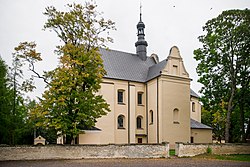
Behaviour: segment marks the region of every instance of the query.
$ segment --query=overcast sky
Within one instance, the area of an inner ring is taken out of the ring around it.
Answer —
[[[193,50],[198,48],[202,45],[198,41],[197,37],[203,34],[202,28],[205,24],[207,20],[217,17],[222,11],[232,9],[244,9],[250,7],[250,0],[152,0],[95,0],[98,6],[98,10],[104,13],[104,17],[110,19],[116,23],[117,31],[110,33],[114,40],[113,44],[108,45],[110,49],[118,50],[133,53],[135,53],[135,42],[137,41],[136,30],[136,25],[139,21],[140,1],[142,4],[142,20],[146,26],[145,31],[145,37],[148,44],[147,50],[149,56],[153,53],[157,54],[160,60],[166,59],[172,46],[177,46],[180,50],[186,69],[193,80],[191,84],[192,89],[198,92],[201,86],[197,81],[198,77],[195,70],[197,63],[193,57]],[[37,64],[37,71],[50,70],[56,67],[57,63],[57,57],[54,53],[55,46],[59,44],[59,40],[54,32],[44,31],[42,29],[47,18],[42,14],[47,6],[54,6],[58,9],[64,10],[65,4],[74,2],[81,3],[85,1],[61,0],[0,0],[0,55],[10,66],[12,54],[15,46],[24,41],[36,41],[38,50],[42,54],[43,62]],[[37,89],[34,93],[30,94],[31,97],[40,96],[43,91],[44,85],[41,81],[36,82]]]

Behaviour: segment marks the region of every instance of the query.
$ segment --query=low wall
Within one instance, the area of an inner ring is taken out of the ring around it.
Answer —
[[[207,148],[210,147],[212,152],[212,154],[250,154],[250,144],[230,144],[232,143],[225,144],[192,144],[180,143],[176,143],[176,155],[179,157],[189,157],[202,154],[207,153]]]
[[[63,146],[59,145],[53,146],[35,146],[7,147],[0,147],[0,161],[11,160],[28,160],[51,159],[72,159],[95,158],[160,158],[165,157],[165,158],[169,156],[169,144],[144,144],[140,145],[89,145],[67,146]]]

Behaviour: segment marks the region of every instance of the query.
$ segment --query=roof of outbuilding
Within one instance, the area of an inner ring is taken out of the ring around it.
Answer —
[[[191,88],[190,90],[190,94],[191,96],[199,98],[199,94],[198,96]]]
[[[212,128],[195,120],[191,119],[190,124],[191,129],[212,129]]]

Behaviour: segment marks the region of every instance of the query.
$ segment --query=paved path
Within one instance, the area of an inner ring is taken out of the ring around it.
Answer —
[[[152,167],[150,166],[157,167],[162,167],[166,166],[171,167],[175,166],[176,167],[250,167],[250,162],[228,161],[204,159],[190,158],[176,158],[172,159],[94,159],[72,160],[48,160],[26,161],[7,161],[1,162],[0,160],[0,167],[108,167],[112,166],[117,167],[125,167],[129,166],[138,167]]]

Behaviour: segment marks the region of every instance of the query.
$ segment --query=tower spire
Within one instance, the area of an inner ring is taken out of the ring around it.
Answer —
[[[137,25],[137,32],[138,40],[135,44],[136,48],[136,52],[139,57],[144,61],[147,59],[147,54],[146,47],[148,46],[147,42],[146,42],[144,37],[145,37],[144,31],[145,25],[142,21],[142,6],[140,2],[140,19]]]
[[[142,17],[141,19],[142,13],[142,5],[140,1],[140,22],[142,22]]]

